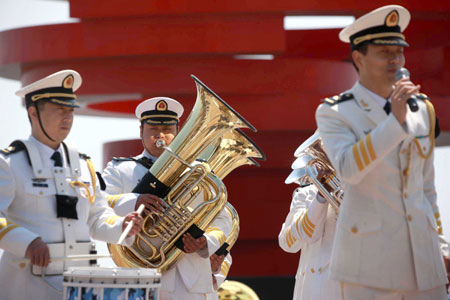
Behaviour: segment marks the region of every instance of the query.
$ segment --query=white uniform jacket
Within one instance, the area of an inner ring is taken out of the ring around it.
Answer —
[[[83,183],[84,187],[80,185],[71,188],[70,194],[79,198],[76,207],[78,219],[57,218],[56,203],[55,196],[56,192],[55,179],[37,179],[27,157],[26,150],[14,153],[0,153],[0,248],[4,250],[0,263],[0,290],[2,299],[27,299],[31,296],[36,299],[61,299],[62,294],[49,287],[40,276],[36,276],[31,274],[29,265],[16,263],[14,261],[25,257],[26,249],[33,240],[39,237],[50,246],[50,256],[65,256],[75,254],[89,254],[89,250],[82,247],[90,242],[90,236],[96,239],[113,243],[117,241],[122,231],[123,218],[118,216],[109,207],[98,185],[93,190],[93,181],[86,159],[80,157],[77,151],[72,150],[71,161],[79,165],[80,176],[76,180]],[[42,170],[52,172],[54,162],[50,158],[54,151],[31,137],[27,141],[36,147],[34,154],[41,162]],[[53,262],[47,269],[47,275],[52,268],[62,270],[69,265],[73,265],[78,263],[59,263]],[[69,172],[66,156],[62,154],[65,170]],[[58,280],[62,283],[62,276],[52,276],[51,278]],[[94,203],[90,203],[89,195],[95,195]],[[64,154],[61,145],[59,151]]]
[[[186,293],[201,294],[205,294],[214,293],[211,267],[209,257],[221,246],[228,236],[231,230],[231,219],[228,213],[223,209],[206,230],[204,235],[207,241],[207,248],[195,253],[185,254],[175,267],[162,274],[161,286],[161,290],[170,293],[176,293],[176,290],[183,288],[176,285],[177,282],[183,282]],[[143,156],[147,157],[151,157],[145,150],[141,155],[134,158],[136,160],[114,161],[109,162],[102,175],[106,185],[106,190],[108,202],[120,216],[135,210],[136,198],[136,194],[130,193],[140,180],[148,171],[146,167],[136,161]]]
[[[408,291],[429,289],[446,284],[446,276],[438,234],[440,224],[434,180],[433,152],[434,132],[433,125],[435,118],[432,105],[418,99],[419,110],[414,113],[408,110],[405,124],[401,126],[393,114],[387,115],[381,106],[357,82],[352,89],[346,92],[343,97],[348,99],[333,104],[338,97],[325,100],[316,110],[316,119],[325,150],[343,184],[345,193],[338,220],[330,271],[332,279],[383,289]]]
[[[341,299],[340,283],[329,279],[329,267],[334,236],[337,216],[334,210],[326,203],[317,202],[318,190],[313,184],[305,187],[296,189],[293,195],[290,210],[283,225],[278,237],[280,247],[285,251],[291,253],[296,253],[301,250],[300,262],[296,275],[296,279],[293,300],[310,300]]]

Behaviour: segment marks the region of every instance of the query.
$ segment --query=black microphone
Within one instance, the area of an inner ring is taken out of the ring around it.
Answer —
[[[409,71],[405,68],[400,68],[400,69],[396,71],[395,78],[396,81],[408,77],[410,77],[410,75]],[[419,108],[417,103],[416,96],[414,95],[412,95],[407,101],[409,107],[412,112],[414,112],[418,111]]]

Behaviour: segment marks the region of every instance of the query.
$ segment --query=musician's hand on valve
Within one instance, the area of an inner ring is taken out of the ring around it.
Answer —
[[[192,237],[189,233],[185,233],[187,234],[184,234],[182,240],[184,244],[184,251],[187,253],[193,253],[205,247],[207,243],[206,238],[202,236],[196,239]]]
[[[143,223],[143,219],[142,216],[140,216],[138,212],[133,212],[127,215],[126,214],[123,224],[123,226],[122,230],[126,230],[125,229],[130,222],[132,221],[134,222],[133,226],[127,236],[128,237],[134,236],[135,235],[139,232],[141,228]]]
[[[30,259],[30,264],[35,265],[42,267],[47,267],[50,262],[50,257],[49,250],[48,246],[44,243],[40,237],[38,237],[29,244],[27,248],[25,256]]]
[[[406,77],[396,82],[393,86],[393,90],[391,96],[391,109],[392,113],[396,118],[401,125],[405,122],[406,118],[407,107],[406,104],[409,98],[414,94],[418,93],[420,89],[420,85],[414,85],[407,76]]]
[[[157,213],[161,213],[163,212],[164,202],[163,200],[156,196],[151,194],[141,194],[136,201],[135,210],[141,205],[139,204],[144,204],[145,207],[144,212],[147,216],[148,215],[152,212]]]

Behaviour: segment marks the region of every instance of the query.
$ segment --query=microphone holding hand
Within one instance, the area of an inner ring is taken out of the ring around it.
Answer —
[[[397,81],[404,78],[410,77],[410,75],[409,71],[405,68],[403,68],[403,67],[396,71],[395,78]],[[416,112],[419,109],[415,95],[412,95],[407,101],[409,107],[412,112]]]

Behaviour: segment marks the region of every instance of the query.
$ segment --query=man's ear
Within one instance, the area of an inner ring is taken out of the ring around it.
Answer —
[[[362,58],[363,54],[359,51],[355,50],[351,52],[352,59],[354,63],[358,69],[361,69],[362,63]]]
[[[37,118],[37,114],[36,107],[33,105],[32,105],[28,107],[27,110],[30,120],[36,120]]]
[[[142,140],[143,136],[143,125],[141,122],[140,129],[140,137]]]

